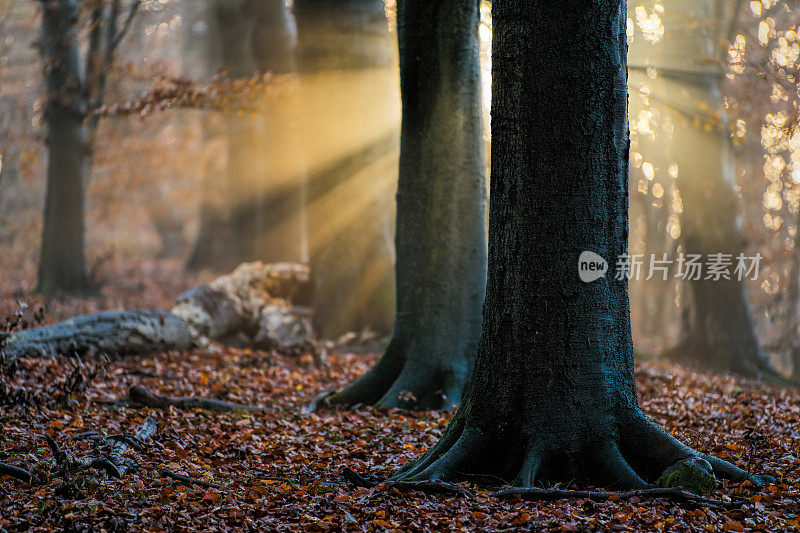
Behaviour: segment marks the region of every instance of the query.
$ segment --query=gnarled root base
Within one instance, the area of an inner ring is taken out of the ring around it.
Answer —
[[[317,408],[323,405],[351,407],[358,404],[373,405],[379,408],[399,408],[421,410],[446,410],[451,409],[460,402],[466,382],[469,377],[470,363],[460,352],[449,357],[431,358],[424,357],[429,353],[444,353],[434,347],[420,348],[419,343],[407,343],[393,338],[382,357],[370,370],[339,392],[318,397],[312,405]]]
[[[443,437],[429,452],[402,467],[391,479],[398,481],[450,481],[467,478],[480,478],[494,481],[490,484],[510,484],[523,487],[533,487],[538,482],[576,481],[584,485],[600,486],[612,490],[640,489],[652,485],[667,468],[687,459],[712,470],[716,476],[737,481],[748,480],[757,485],[775,482],[768,476],[751,474],[722,459],[696,451],[680,442],[653,423],[639,409],[631,409],[616,417],[616,437],[612,434],[600,440],[593,429],[567,437],[563,432],[555,436],[547,433],[548,428],[542,428],[542,433],[525,438],[512,439],[491,434],[476,424],[468,422],[469,414],[458,413]]]

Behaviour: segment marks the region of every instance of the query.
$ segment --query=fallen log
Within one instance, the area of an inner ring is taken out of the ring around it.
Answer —
[[[210,341],[224,342],[240,334],[249,338],[253,347],[292,353],[311,352],[318,367],[328,366],[325,352],[315,341],[309,308],[311,279],[308,267],[296,264],[266,264],[257,262],[242,264],[232,273],[218,278],[208,284],[191,289],[179,296],[170,311],[148,310],[110,311],[76,317],[50,326],[12,333],[6,340],[3,352],[3,362],[10,366],[19,358],[49,357],[94,354],[117,356],[144,354],[175,350],[185,350],[206,345]]]
[[[200,409],[221,413],[232,412],[239,410],[250,412],[256,412],[263,411],[263,408],[247,405],[227,402],[220,400],[208,398],[188,397],[171,397],[155,394],[140,386],[132,386],[129,390],[128,396],[126,399],[128,404],[141,405],[156,409],[166,410],[172,407],[185,410]]]

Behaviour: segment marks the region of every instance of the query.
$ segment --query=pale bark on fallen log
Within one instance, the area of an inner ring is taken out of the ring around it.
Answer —
[[[104,354],[114,356],[144,354],[174,350],[185,350],[204,345],[210,341],[224,341],[242,333],[251,340],[253,347],[297,354],[311,352],[318,367],[328,366],[325,354],[315,341],[309,308],[311,279],[308,267],[296,264],[265,264],[259,262],[242,264],[231,274],[216,279],[209,284],[190,289],[180,296],[170,311],[145,310],[109,311],[78,317],[46,327],[13,333],[6,341],[3,351],[3,362],[10,366],[19,358],[25,358]]]

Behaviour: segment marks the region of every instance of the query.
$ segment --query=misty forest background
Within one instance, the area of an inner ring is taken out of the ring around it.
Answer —
[[[82,520],[111,529],[132,527],[145,517],[170,530],[184,518],[228,528],[263,519],[258,502],[270,501],[270,523],[332,528],[500,527],[627,524],[632,528],[669,528],[676,520],[725,528],[786,527],[785,509],[796,499],[798,406],[795,387],[800,371],[800,10],[793,0],[629,0],[628,6],[630,161],[630,254],[649,256],[724,253],[762,256],[755,280],[682,281],[673,263],[668,278],[630,280],[631,321],[642,406],[675,436],[695,447],[781,475],[775,491],[760,493],[746,483],[734,489],[757,513],[652,507],[642,512],[623,502],[519,503],[504,507],[478,491],[475,505],[409,495],[339,492],[331,504],[323,470],[366,485],[366,478],[344,472],[393,469],[399,457],[414,458],[435,443],[452,415],[422,396],[380,400],[387,407],[434,408],[425,414],[368,408],[367,402],[338,400],[355,410],[300,415],[301,408],[348,384],[372,366],[391,339],[396,324],[395,233],[401,122],[397,8],[393,0],[109,0],[61,1],[58,16],[43,17],[43,1],[0,0],[0,315],[7,317],[1,343],[21,330],[103,311],[169,310],[182,317],[200,310],[214,315],[203,331],[179,332],[150,358],[31,362],[22,352],[0,387],[0,405],[29,412],[3,418],[4,442],[19,439],[19,451],[0,449],[0,460],[62,453],[57,438],[44,445],[22,425],[44,434],[100,432],[109,447],[108,433],[131,435],[148,420],[118,416],[102,407],[119,399],[166,410],[159,420],[172,428],[154,456],[140,459],[162,477],[116,487],[125,497],[113,504],[85,481],[65,480],[61,493],[27,501],[24,489],[6,493],[8,516],[0,512],[0,528],[40,522],[72,527]],[[481,0],[478,31],[483,146],[478,148],[488,184],[491,151],[492,4]],[[220,488],[243,469],[260,478],[234,495]],[[240,290],[242,280],[266,275],[266,296]],[[271,409],[262,421],[241,414],[256,404]],[[683,427],[693,416],[705,421],[711,431]],[[142,316],[169,331],[169,315]],[[79,416],[74,407],[89,399],[95,407]],[[167,513],[145,502],[142,495],[160,499]],[[90,495],[98,505],[62,503]],[[71,46],[63,47],[58,32],[75,36]],[[217,419],[203,412],[234,411]],[[223,293],[230,302],[209,301]]]

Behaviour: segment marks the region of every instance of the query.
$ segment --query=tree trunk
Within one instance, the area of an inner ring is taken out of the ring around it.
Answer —
[[[790,267],[785,295],[786,307],[783,333],[778,344],[781,349],[788,349],[790,359],[792,367],[792,377],[800,380],[800,335],[798,335],[798,323],[800,319],[800,211],[796,219],[796,227],[793,244]]]
[[[255,29],[251,43],[254,61],[259,71],[289,76],[290,89],[270,98],[265,104],[266,108],[261,115],[262,135],[259,143],[265,159],[264,179],[255,192],[262,209],[260,216],[263,226],[263,232],[250,232],[252,239],[250,246],[253,258],[268,262],[309,262],[307,216],[308,177],[300,129],[302,109],[297,77],[297,30],[294,17],[284,0],[249,0],[247,12],[253,19]]]
[[[730,254],[735,267],[737,254],[746,251],[746,242],[742,232],[735,186],[735,166],[716,76],[710,75],[700,84],[686,88],[694,102],[708,102],[715,116],[722,118],[709,132],[708,119],[690,119],[676,116],[673,142],[679,173],[678,183],[684,207],[682,219],[682,240],[687,254],[700,254],[705,258],[717,253]],[[774,375],[774,370],[760,346],[746,292],[744,281],[738,279],[731,268],[730,279],[711,280],[701,279],[688,281],[692,297],[692,323],[683,343],[672,355],[688,357],[700,364],[749,376]]]
[[[186,266],[188,270],[195,271],[208,268],[214,271],[223,272],[230,269],[235,260],[231,247],[230,202],[230,186],[225,165],[217,160],[218,147],[225,135],[224,119],[219,112],[200,110],[201,114],[204,154],[201,170],[203,192],[199,209],[199,227]],[[216,15],[216,0],[205,0],[196,20],[188,20],[184,26],[187,30],[182,52],[185,57],[194,57],[194,61],[184,62],[185,76],[190,78],[211,79],[222,65],[220,43],[222,37]]]
[[[228,113],[224,115],[227,137],[227,174],[222,205],[211,196],[205,201],[201,213],[201,229],[188,266],[194,269],[205,267],[228,269],[242,261],[293,262],[308,262],[305,207],[307,183],[304,156],[298,131],[300,103],[297,90],[288,90],[257,104],[262,107],[258,112]],[[245,79],[258,72],[288,75],[296,74],[296,50],[297,33],[292,15],[283,0],[216,0],[208,11],[214,30],[210,40],[219,44],[219,50],[207,50],[208,61],[225,67],[232,79]]]
[[[259,235],[264,232],[263,197],[258,194],[258,189],[265,178],[262,139],[261,122],[258,114],[245,111],[241,113],[225,113],[227,144],[227,177],[231,226],[228,245],[231,251],[228,260],[234,264],[253,259],[249,235]],[[252,36],[256,28],[248,10],[247,0],[217,0],[215,8],[216,22],[219,32],[222,64],[228,71],[229,76],[234,79],[244,79],[253,75],[258,69],[252,49]],[[252,200],[252,211],[246,212],[238,206],[248,203]]]
[[[482,300],[485,291],[486,261],[486,182],[484,173],[478,33],[479,2],[429,2],[422,0],[401,0],[398,5],[398,28],[403,111],[397,204],[396,263],[397,307],[393,340],[376,366],[344,390],[329,399],[329,403],[350,405],[361,403],[429,409],[447,409],[458,403],[471,373],[480,330]]]
[[[303,109],[302,132],[309,173],[308,196],[308,217],[310,260],[315,279],[315,315],[317,328],[327,337],[365,328],[388,332],[392,324],[394,305],[392,281],[393,261],[392,233],[397,165],[397,137],[399,121],[398,88],[392,43],[382,0],[295,0],[294,5],[298,29],[298,51]],[[354,154],[367,153],[365,160],[347,173],[324,171],[338,168]],[[384,143],[389,138],[386,150],[373,159],[370,148]]]
[[[578,261],[582,251],[591,251],[611,262],[628,250],[628,153],[626,67],[626,9],[620,0],[582,2],[566,7],[546,0],[508,0],[494,4],[492,144],[488,278],[482,333],[473,376],[464,400],[441,440],[426,454],[402,468],[394,477],[416,481],[453,478],[461,474],[481,474],[531,487],[535,480],[576,480],[609,488],[642,487],[671,465],[691,458],[698,468],[742,480],[748,474],[724,461],[693,451],[656,426],[641,412],[636,399],[627,281],[617,279],[613,272],[587,284],[578,277]]]
[[[78,43],[75,27],[80,13],[77,0],[56,0],[43,3],[41,48],[46,91],[46,112],[48,156],[46,196],[37,291],[45,293],[61,291],[73,293],[85,293],[93,290],[85,260],[85,189],[91,163],[87,128],[83,123],[87,109],[80,67]]]

